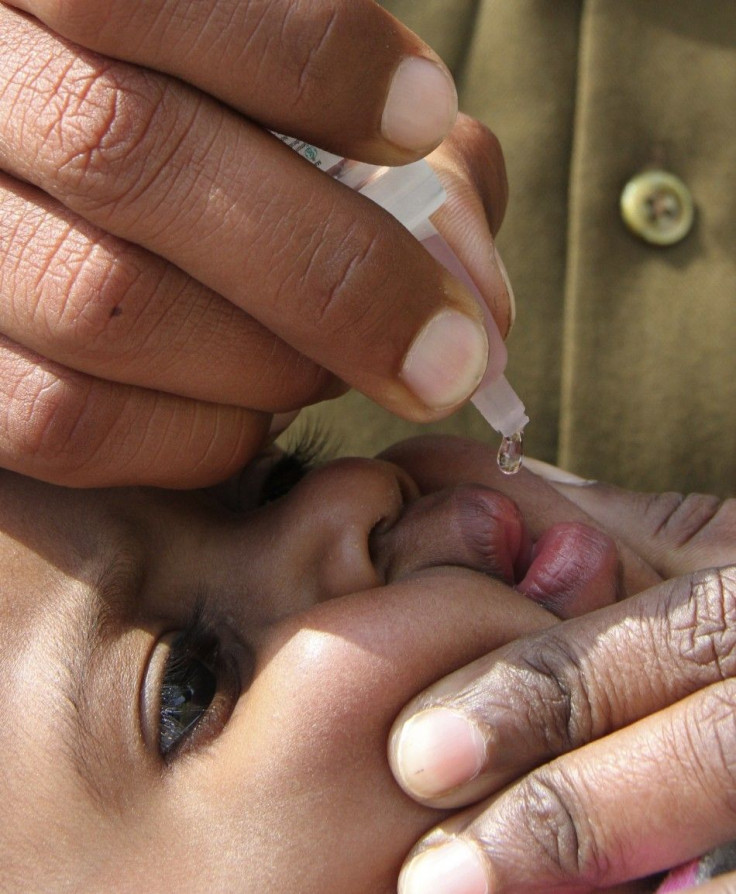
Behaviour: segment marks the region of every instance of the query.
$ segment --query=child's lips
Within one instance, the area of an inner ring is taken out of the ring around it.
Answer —
[[[548,529],[532,547],[531,559],[524,575],[516,586],[517,590],[563,618],[580,615],[616,601],[620,596],[620,561],[615,542],[601,531],[578,522],[557,524]]]
[[[465,567],[502,581],[561,617],[576,615],[616,600],[619,586],[619,557],[614,541],[602,532],[578,522],[554,524],[533,544],[518,507],[505,495],[482,485],[462,485],[426,495],[409,504],[390,529],[377,531],[372,537],[372,554],[385,580],[396,580],[423,569],[441,566]]]
[[[469,555],[474,557],[473,568],[507,583],[560,617],[578,615],[615,601],[619,595],[619,556],[614,540],[599,530],[578,522],[567,522],[554,524],[533,543],[519,512],[513,503],[492,489],[476,487],[463,487],[456,492],[458,521]]]

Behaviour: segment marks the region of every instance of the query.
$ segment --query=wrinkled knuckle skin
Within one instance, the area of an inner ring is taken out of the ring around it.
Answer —
[[[598,843],[590,816],[575,794],[574,787],[558,772],[541,770],[527,776],[513,791],[517,807],[513,814],[515,823],[523,822],[523,829],[516,828],[509,830],[517,844],[521,843],[525,863],[533,868],[535,880],[547,879],[549,884],[571,884],[596,888],[606,879],[609,869],[608,862]]]
[[[25,366],[22,372],[12,381],[5,381],[8,392],[6,429],[9,441],[16,453],[25,457],[31,467],[39,469],[44,476],[62,480],[69,479],[93,457],[97,441],[90,436],[89,421],[91,406],[91,382],[70,373],[68,377],[39,360],[36,366]]]
[[[591,741],[596,728],[595,715],[591,697],[583,669],[576,655],[565,642],[548,635],[544,640],[536,640],[523,656],[522,672],[519,679],[519,689],[527,702],[531,694],[533,702],[529,707],[530,714],[549,755],[563,754]]]
[[[736,566],[697,571],[690,579],[689,594],[683,611],[673,610],[673,633],[679,641],[675,645],[678,654],[697,669],[706,671],[709,679],[725,680],[736,676]]]
[[[281,304],[293,303],[293,295],[308,293],[311,299],[301,305],[300,313],[303,321],[323,339],[346,338],[353,342],[376,332],[385,321],[374,296],[382,294],[390,277],[389,271],[393,269],[387,257],[385,240],[378,234],[363,230],[363,222],[358,221],[344,229],[338,241],[330,233],[323,238],[314,238],[302,254],[302,262],[292,273],[281,292]],[[383,332],[382,342],[387,338]]]
[[[168,129],[158,114],[164,100],[164,88],[156,84],[153,77],[142,72],[88,57],[73,60],[57,89],[50,97],[42,126],[44,151],[62,179],[64,186],[89,203],[91,209],[113,211],[129,192],[139,193],[144,187],[150,158],[154,153],[157,130]]]
[[[333,75],[336,59],[342,57],[344,50],[343,35],[345,30],[340,27],[345,15],[345,9],[340,10],[341,3],[325,4],[310,11],[308,17],[303,14],[304,3],[289,3],[283,5],[283,16],[281,32],[283,46],[286,51],[284,55],[294,80],[293,98],[295,107],[302,103],[321,103],[325,86]]]
[[[653,528],[653,536],[676,548],[683,548],[696,539],[709,536],[714,528],[720,528],[723,523],[730,519],[730,532],[732,536],[736,531],[735,500],[722,501],[716,496],[694,493],[686,495],[673,492],[641,495],[639,499],[641,504],[644,518],[649,520]]]
[[[100,242],[94,243],[72,230],[50,255],[45,265],[42,292],[34,308],[34,322],[61,356],[88,357],[113,355],[121,342],[128,342],[128,330],[133,329],[139,342],[146,336],[139,326],[144,302],[152,296],[138,292],[143,271],[128,252],[120,250],[116,259]],[[125,304],[126,314],[121,313]]]

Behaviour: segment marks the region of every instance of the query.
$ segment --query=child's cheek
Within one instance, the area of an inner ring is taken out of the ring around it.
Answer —
[[[255,675],[220,736],[199,756],[192,755],[181,765],[178,790],[186,793],[177,812],[181,832],[190,842],[205,834],[210,852],[243,854],[242,872],[248,883],[232,890],[296,890],[318,894],[393,894],[400,865],[416,840],[443,816],[413,802],[397,787],[387,763],[389,728],[405,704],[429,684],[522,633],[551,623],[548,615],[531,602],[500,583],[468,570],[443,568],[371,591],[330,600],[274,624],[257,637]]]
[[[403,706],[428,685],[519,636],[548,626],[555,621],[543,609],[502,583],[467,569],[440,567],[384,587],[331,600],[276,624],[258,646],[255,673],[249,691],[243,695],[230,726],[242,719],[249,738],[258,733],[253,746],[271,756],[279,753],[285,761],[299,754],[299,764],[328,771],[334,779],[339,770],[351,775],[359,770],[362,778],[385,772],[388,731]]]
[[[302,629],[284,640],[257,672],[250,691],[243,697],[221,737],[202,762],[196,797],[191,798],[192,828],[216,830],[224,853],[242,853],[241,877],[232,879],[232,891],[298,891],[307,894],[394,894],[399,868],[414,842],[437,822],[441,815],[413,803],[400,791],[389,770],[386,755],[389,726],[409,690],[405,681],[397,685],[394,664],[364,644],[326,630]]]

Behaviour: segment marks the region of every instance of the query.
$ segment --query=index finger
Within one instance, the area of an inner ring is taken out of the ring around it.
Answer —
[[[381,164],[405,164],[435,147],[450,129],[457,113],[457,96],[452,77],[437,55],[426,44],[372,0],[211,0],[193,3],[186,0],[151,0],[145,3],[122,3],[111,0],[13,0],[13,5],[32,14],[60,34],[89,49],[176,76],[218,98],[269,128],[298,136],[341,155]]]
[[[407,229],[372,202],[318,171],[273,137],[223,105],[168,76],[153,73],[70,46],[38,23],[0,4],[0,166],[14,178],[32,183],[89,223],[171,262],[197,281],[239,307],[297,351],[400,415],[419,421],[447,415],[478,387],[487,365],[489,348],[478,301],[456,278],[440,268]]]

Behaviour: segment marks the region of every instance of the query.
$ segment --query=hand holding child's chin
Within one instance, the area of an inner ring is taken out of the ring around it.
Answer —
[[[530,527],[559,513],[582,512],[589,522],[609,532],[619,543],[624,591],[630,598],[511,643],[429,688],[402,712],[392,732],[389,758],[402,788],[423,803],[466,808],[422,839],[402,874],[400,894],[595,890],[623,884],[622,890],[640,890],[638,880],[691,859],[736,836],[731,796],[736,748],[733,732],[736,572],[726,564],[736,559],[736,503],[702,496],[632,494],[599,484],[534,480],[530,477],[497,486],[512,489]],[[428,453],[417,480],[430,483],[437,467]],[[467,463],[483,462],[480,447],[466,446]],[[406,445],[396,448],[400,457],[413,449]],[[548,500],[539,500],[539,486],[548,491]]]

